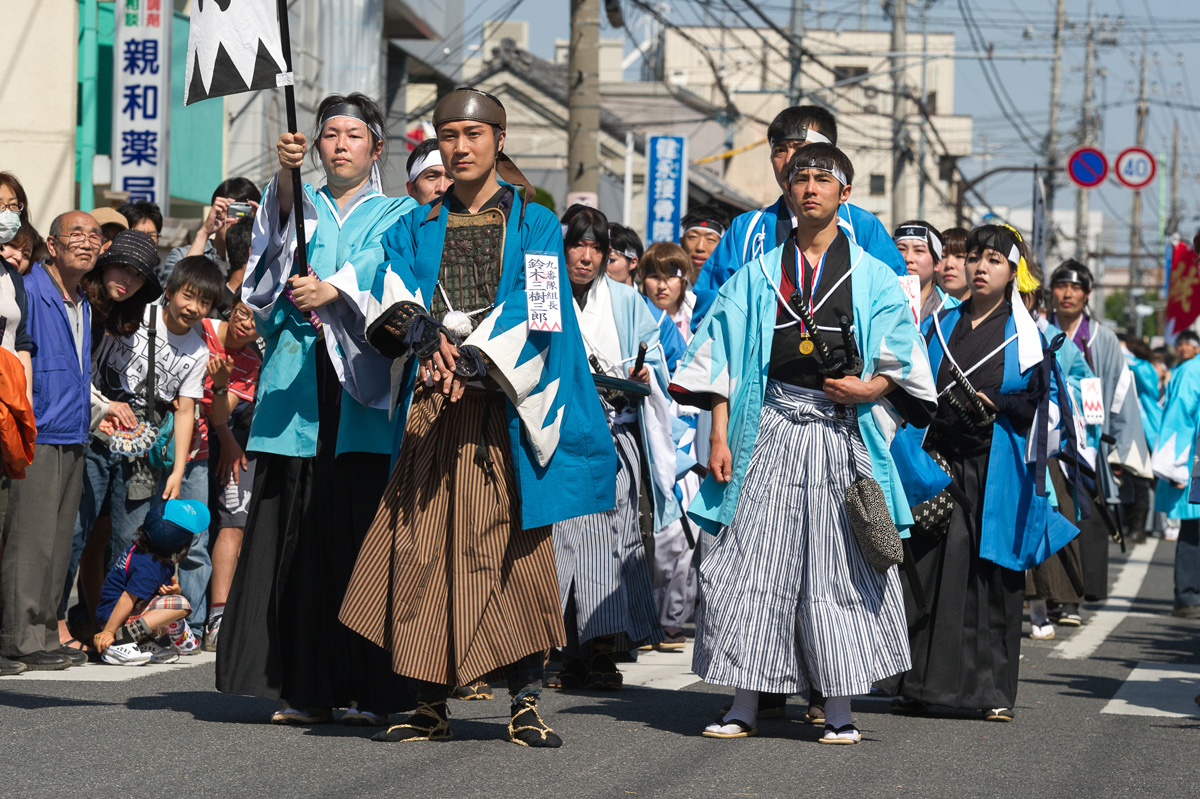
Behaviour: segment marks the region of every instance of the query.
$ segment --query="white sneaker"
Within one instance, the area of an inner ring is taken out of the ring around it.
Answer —
[[[150,662],[153,656],[150,652],[144,651],[135,643],[120,644],[111,644],[102,655],[103,661],[112,665],[133,666],[143,666]]]
[[[179,658],[179,653],[175,651],[163,648],[153,641],[148,641],[139,645],[140,651],[151,654],[150,663],[157,664],[164,664],[177,662]]]
[[[1048,623],[1043,625],[1039,625],[1035,624],[1031,625],[1031,630],[1030,637],[1034,640],[1050,640],[1055,638],[1055,627]]]
[[[172,641],[172,649],[180,655],[187,656],[197,655],[201,653],[201,645],[189,626],[186,626],[186,631],[183,637],[177,640]]]

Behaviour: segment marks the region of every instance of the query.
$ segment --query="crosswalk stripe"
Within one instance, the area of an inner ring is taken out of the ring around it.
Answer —
[[[1123,620],[1129,616],[1129,612],[1140,591],[1159,543],[1159,539],[1151,538],[1133,548],[1121,569],[1109,597],[1089,619],[1087,624],[1055,647],[1052,656],[1064,659],[1084,659],[1089,658]]]

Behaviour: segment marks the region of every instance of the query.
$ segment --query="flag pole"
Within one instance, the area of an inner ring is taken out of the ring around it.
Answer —
[[[281,47],[289,79],[285,87],[285,102],[288,130],[292,134],[299,133],[294,90],[294,81],[291,50],[287,0],[277,0],[277,10],[280,32]],[[303,213],[303,184],[299,167],[291,169],[293,200],[292,207],[297,239],[297,251],[299,259],[299,275],[308,275],[307,246]]]

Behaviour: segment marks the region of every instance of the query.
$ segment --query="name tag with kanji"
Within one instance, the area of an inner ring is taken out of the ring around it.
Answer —
[[[905,275],[898,278],[911,307],[913,313],[914,321],[919,323],[920,291],[920,280],[919,276],[913,275]]]
[[[561,332],[561,302],[559,257],[553,253],[526,253],[525,258],[525,273],[528,329],[532,331]]]
[[[1100,378],[1092,377],[1081,379],[1081,400],[1083,408],[1083,417],[1086,424],[1103,424],[1105,415],[1103,400],[1102,384]]]

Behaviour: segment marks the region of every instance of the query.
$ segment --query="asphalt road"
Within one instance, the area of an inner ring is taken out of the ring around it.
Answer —
[[[817,728],[802,724],[804,703],[794,698],[788,720],[764,720],[755,738],[726,741],[698,736],[730,692],[694,681],[686,655],[657,653],[627,670],[629,682],[644,683],[615,693],[547,692],[542,705],[566,742],[561,750],[531,750],[506,743],[507,701],[452,702],[453,741],[386,745],[369,740],[370,731],[334,725],[286,729],[266,723],[274,703],[215,693],[212,661],[132,670],[91,664],[44,680],[30,674],[0,680],[0,797],[160,796],[205,797],[562,797],[871,797],[1194,797],[1200,794],[1200,720],[1191,698],[1200,692],[1200,623],[1170,617],[1173,544],[1158,541],[1133,552],[1130,564],[1114,550],[1112,577],[1118,590],[1105,608],[1087,607],[1088,625],[1047,642],[1024,641],[1016,721],[1010,724],[987,723],[965,715],[915,719],[891,716],[883,699],[856,700],[855,715],[865,740],[857,747],[819,746]]]

